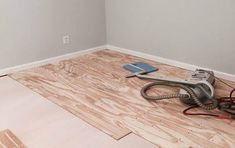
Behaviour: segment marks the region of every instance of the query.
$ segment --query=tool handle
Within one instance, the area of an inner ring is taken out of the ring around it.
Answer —
[[[163,78],[159,77],[153,77],[144,75],[140,75],[139,74],[135,75],[135,76],[141,79],[153,80],[158,81],[165,81],[173,83],[188,85],[195,87],[199,87],[201,88],[200,89],[204,92],[207,97],[211,99],[214,98],[215,94],[214,88],[209,82],[205,81],[189,81],[180,79],[176,80],[178,79]],[[210,93],[209,95],[208,91],[207,91],[202,87],[199,86],[202,86],[200,85],[205,85],[210,89]]]

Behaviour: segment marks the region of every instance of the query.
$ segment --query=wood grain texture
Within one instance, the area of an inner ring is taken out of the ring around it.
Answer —
[[[26,147],[13,133],[9,130],[5,130],[1,132],[0,133],[0,148],[26,148]]]
[[[27,147],[32,148],[133,148],[155,148],[155,145],[152,144],[139,136],[138,136],[133,133],[126,136],[118,141],[88,124],[72,114],[65,110],[61,107],[53,103],[14,80],[8,77],[0,78],[0,131],[4,129],[12,129],[16,135]]]
[[[132,132],[150,141],[160,147],[226,147],[233,147],[235,142],[235,131],[234,122],[226,120],[219,120],[214,118],[204,117],[194,117],[184,116],[181,111],[186,108],[177,99],[155,102],[150,102],[143,99],[140,95],[140,90],[147,82],[136,78],[130,79],[125,79],[125,76],[129,73],[122,69],[122,64],[138,61],[143,61],[160,68],[159,72],[150,75],[159,76],[175,77],[184,79],[189,76],[190,71],[140,58],[108,50],[104,50],[98,52],[86,55],[81,57],[63,61],[56,63],[12,74],[11,77],[60,106],[92,125],[115,138],[118,139]],[[218,82],[216,84],[216,96],[228,95],[229,88]],[[168,90],[166,89],[162,89],[151,92],[159,95],[179,91],[176,89]],[[227,82],[231,84],[235,86],[234,82]]]

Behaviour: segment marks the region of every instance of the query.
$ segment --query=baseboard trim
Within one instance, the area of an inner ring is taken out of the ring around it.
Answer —
[[[104,46],[100,46],[88,49],[82,50],[76,52],[70,53],[63,55],[50,58],[38,61],[33,62],[20,65],[3,69],[0,70],[0,76],[4,76],[12,73],[24,70],[36,67],[41,66],[52,63],[62,60],[66,60],[67,59],[76,57],[80,56],[94,52],[101,50],[106,49],[106,45],[102,45]]]
[[[201,69],[205,69],[214,71],[214,72],[217,77],[232,81],[235,81],[235,75],[222,72],[211,69],[198,66],[185,63],[160,57],[153,55],[147,54],[145,53],[132,50],[119,47],[118,47],[111,45],[107,45],[106,48],[112,50],[121,52],[127,54],[143,58],[148,59],[162,63],[174,66],[185,69],[193,71],[196,69],[200,68]]]
[[[70,53],[63,55],[50,58],[42,60],[29,63],[16,66],[3,69],[0,69],[0,76],[4,76],[12,73],[36,67],[41,66],[59,61],[81,56],[87,54],[106,49],[108,49],[116,51],[135,56],[143,58],[148,59],[162,63],[182,68],[193,71],[198,68],[202,69],[213,70],[216,76],[227,80],[234,81],[235,81],[235,75],[222,72],[211,69],[198,66],[185,63],[160,57],[158,56],[152,55],[145,53],[128,49],[123,48],[111,45],[102,45],[104,46],[100,46],[84,50],[81,50],[76,52]]]

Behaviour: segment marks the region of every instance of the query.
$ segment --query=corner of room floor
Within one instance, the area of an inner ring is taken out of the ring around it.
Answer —
[[[47,126],[53,126],[65,117],[58,118],[64,114],[72,116],[74,120],[79,118],[97,129],[97,133],[102,134],[102,132],[117,140],[121,139],[127,135],[131,132],[141,137],[157,146],[164,147],[165,145],[182,147],[189,146],[197,147],[200,146],[223,147],[232,146],[234,142],[235,133],[232,127],[235,123],[228,120],[221,120],[208,117],[192,117],[183,115],[182,112],[185,108],[179,101],[175,99],[167,101],[154,102],[148,101],[142,98],[139,91],[145,82],[136,78],[126,80],[127,72],[123,70],[122,66],[126,63],[130,63],[136,61],[143,61],[159,68],[157,75],[175,77],[183,79],[189,75],[190,71],[150,60],[126,54],[112,50],[101,50],[81,56],[38,67],[17,72],[9,75],[14,81],[15,84],[19,85],[18,82],[25,86],[21,89],[27,87],[28,95],[37,95],[40,99],[36,100],[51,104],[47,100],[53,103],[53,108],[41,109],[34,110],[35,112],[33,118],[37,121],[35,125],[36,131],[31,131],[32,133],[43,132],[42,127],[38,125],[38,132],[37,127],[38,122],[47,123]],[[226,87],[220,87],[224,84],[217,82],[216,95],[226,95],[230,90]],[[61,115],[48,118],[51,114],[57,110],[61,110]],[[30,102],[24,102],[25,106],[36,109]],[[45,113],[45,119],[41,120],[36,117],[41,115]],[[157,93],[161,94],[168,91],[162,89],[162,91]],[[225,135],[231,138],[226,138],[221,135]],[[72,126],[66,126],[68,130]],[[22,139],[27,145],[26,140]],[[234,82],[228,82],[234,85]],[[177,91],[172,89],[171,91]],[[36,94],[40,94],[40,97]],[[43,131],[46,133],[49,131]]]
[[[133,148],[170,148],[174,147],[181,148],[234,148],[235,142],[235,67],[233,62],[235,58],[235,0],[224,1],[220,0],[81,0],[14,0],[0,0],[0,148]]]

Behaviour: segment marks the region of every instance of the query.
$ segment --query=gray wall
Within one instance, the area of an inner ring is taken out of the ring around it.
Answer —
[[[171,59],[218,70],[229,73],[235,74],[235,67],[233,62],[235,59],[235,0],[106,0],[106,24],[105,21],[105,0],[4,0],[0,0],[0,69],[64,54],[97,46],[107,43],[112,45],[144,52]],[[67,45],[62,45],[62,36],[67,34],[71,36],[71,44]],[[106,38],[106,30],[107,32],[107,41]]]
[[[106,43],[105,14],[105,0],[0,0],[0,69],[47,58],[67,53],[102,45]],[[62,45],[62,35],[69,34],[71,38],[71,44],[67,45]]]
[[[167,58],[184,62],[233,74],[235,74],[235,1],[233,0],[106,0],[107,38],[109,44],[144,52]]]

